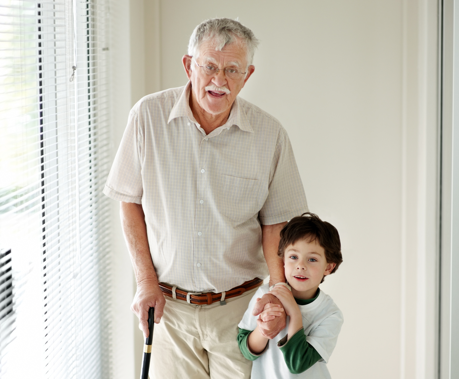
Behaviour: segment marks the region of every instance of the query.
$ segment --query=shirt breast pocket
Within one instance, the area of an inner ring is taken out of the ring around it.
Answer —
[[[228,219],[233,226],[242,224],[255,216],[257,217],[262,205],[262,200],[260,195],[261,185],[261,181],[257,179],[243,178],[222,174],[224,175],[218,175],[216,186],[218,192],[219,204],[219,209],[223,216]]]

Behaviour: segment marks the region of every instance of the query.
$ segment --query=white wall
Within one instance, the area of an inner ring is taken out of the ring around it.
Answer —
[[[423,312],[430,303],[424,299],[425,289],[416,283],[429,273],[416,250],[429,244],[418,239],[423,227],[410,229],[413,222],[423,226],[417,219],[426,212],[419,205],[431,199],[433,195],[417,198],[419,188],[429,176],[421,175],[425,167],[417,162],[417,156],[429,157],[424,146],[415,140],[430,133],[419,135],[418,124],[428,119],[420,110],[430,99],[415,101],[430,88],[418,88],[425,75],[418,65],[426,51],[422,50],[422,14],[433,1],[397,0],[297,1],[235,0],[230,3],[199,0],[135,1],[130,4],[131,104],[148,92],[184,85],[187,79],[180,62],[192,30],[202,20],[212,17],[237,18],[253,30],[262,43],[255,56],[256,71],[240,95],[268,111],[282,122],[291,139],[311,210],[338,227],[342,239],[344,262],[336,274],[328,278],[323,287],[335,300],[344,312],[345,322],[338,344],[329,365],[333,378],[430,378],[430,372],[422,369],[426,351],[416,352],[417,346],[433,345],[422,328],[431,330],[431,319],[417,320],[416,310]],[[413,240],[418,241],[415,250],[410,249]],[[414,205],[406,205],[415,198]]]

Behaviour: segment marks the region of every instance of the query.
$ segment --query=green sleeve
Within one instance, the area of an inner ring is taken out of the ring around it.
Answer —
[[[287,336],[278,342],[278,345],[284,356],[284,360],[290,372],[294,374],[298,374],[307,370],[322,358],[318,352],[306,341],[306,337],[304,333],[304,327],[286,342]]]
[[[249,349],[247,341],[249,336],[252,331],[243,329],[242,328],[238,328],[239,330],[237,338],[238,340],[238,345],[241,352],[243,356],[247,359],[251,361],[253,361],[260,357],[263,353],[264,351],[257,355],[253,354]]]

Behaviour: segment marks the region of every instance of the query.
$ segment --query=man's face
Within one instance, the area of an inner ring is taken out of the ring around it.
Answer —
[[[228,115],[237,96],[254,70],[254,66],[247,67],[247,55],[245,45],[235,42],[226,46],[220,51],[216,51],[212,40],[201,43],[198,57],[184,56],[183,61],[187,75],[191,82],[193,99],[192,104],[197,104],[200,109],[193,111],[203,112],[215,116],[227,113]],[[231,79],[225,76],[224,69],[228,67],[236,68],[241,72],[248,72],[244,75],[240,75],[237,79]],[[197,66],[195,61],[201,66],[210,64],[217,67],[221,70],[216,74],[210,76],[206,74],[202,68]],[[219,87],[226,87],[230,92],[229,94],[218,90],[206,90],[206,87],[213,85]]]

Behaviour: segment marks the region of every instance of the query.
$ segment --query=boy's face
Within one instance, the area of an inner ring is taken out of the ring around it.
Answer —
[[[335,266],[335,263],[327,263],[325,256],[325,251],[323,247],[319,245],[317,241],[310,241],[307,237],[306,239],[296,241],[295,243],[287,246],[284,252],[284,269],[286,278],[291,287],[294,297],[304,299],[308,299],[313,298],[324,275],[329,275]]]

